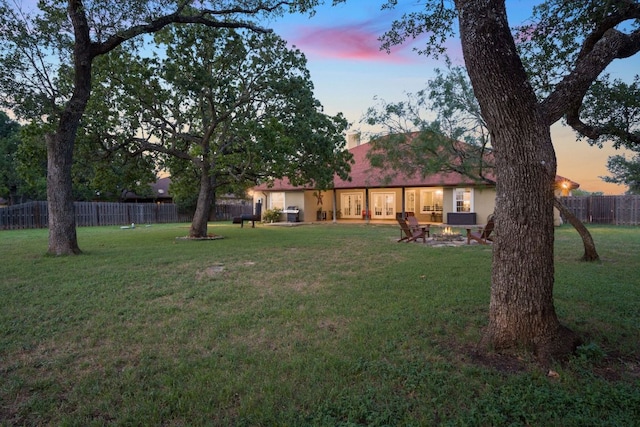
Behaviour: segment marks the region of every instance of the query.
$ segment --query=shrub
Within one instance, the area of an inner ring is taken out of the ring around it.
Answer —
[[[281,219],[280,218],[282,211],[281,209],[276,208],[274,209],[268,209],[264,212],[262,217],[264,222],[266,223],[277,222]]]

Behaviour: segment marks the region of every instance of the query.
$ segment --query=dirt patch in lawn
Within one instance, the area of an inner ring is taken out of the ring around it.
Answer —
[[[508,375],[542,369],[549,378],[553,379],[559,377],[558,373],[537,363],[534,357],[526,353],[512,352],[501,352],[484,351],[473,345],[448,342],[441,344],[457,355],[460,362],[488,368],[500,373]],[[640,357],[610,353],[597,363],[589,363],[586,369],[596,376],[610,382],[627,381],[637,381],[640,377]],[[579,372],[571,367],[572,361],[565,362],[571,371]]]
[[[209,234],[205,237],[194,237],[188,236],[176,237],[176,240],[201,241],[205,241],[216,240],[224,239],[224,236],[212,234]]]

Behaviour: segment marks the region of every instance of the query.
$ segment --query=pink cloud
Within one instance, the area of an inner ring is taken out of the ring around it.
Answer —
[[[332,59],[397,63],[403,63],[414,62],[418,60],[417,54],[411,51],[410,45],[397,46],[393,47],[390,54],[380,49],[381,43],[378,39],[382,33],[372,29],[371,23],[365,22],[364,23],[326,27],[317,27],[301,26],[290,32],[289,41],[309,56],[314,56],[326,59]]]

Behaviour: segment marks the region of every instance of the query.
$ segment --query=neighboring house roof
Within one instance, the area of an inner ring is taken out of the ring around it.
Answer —
[[[431,174],[423,177],[418,173],[411,176],[401,172],[394,173],[392,177],[387,177],[388,173],[382,169],[372,167],[367,156],[371,148],[370,143],[364,143],[349,150],[353,157],[354,162],[351,166],[350,181],[342,179],[336,175],[334,179],[334,189],[374,188],[409,187],[437,187],[468,186],[477,185],[481,182],[456,172],[443,172]],[[309,185],[303,186],[293,186],[287,178],[275,180],[272,185],[262,184],[254,187],[254,191],[277,191],[310,190],[315,188]],[[560,176],[556,176],[556,185],[560,186],[564,183],[570,184],[570,189],[578,188],[579,184]],[[495,176],[491,173],[487,173],[487,178],[495,181]]]
[[[150,184],[152,191],[153,196],[140,196],[133,192],[129,191],[126,192],[123,197],[124,200],[151,200],[149,201],[158,200],[171,200],[172,196],[169,192],[169,187],[171,183],[170,177],[159,178],[156,182]]]
[[[155,183],[151,184],[152,189],[154,194],[159,198],[170,198],[172,197],[169,192],[169,187],[171,183],[170,177],[165,177],[157,180]]]

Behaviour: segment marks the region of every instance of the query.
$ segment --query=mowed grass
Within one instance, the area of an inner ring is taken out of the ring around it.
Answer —
[[[631,426],[640,424],[640,227],[591,227],[602,261],[589,264],[580,262],[581,242],[574,230],[566,226],[556,230],[556,309],[562,321],[586,339],[577,356],[565,364],[553,366],[553,377],[530,361],[526,354],[512,356],[479,353],[476,348],[488,315],[491,255],[490,247],[433,248],[420,244],[396,244],[397,227],[332,224],[294,227],[258,226],[254,229],[216,222],[209,230],[226,238],[212,241],[176,240],[188,232],[185,224],[157,225],[127,230],[111,227],[77,229],[83,256],[47,257],[47,230],[0,231],[0,425],[336,426],[431,425]]]

